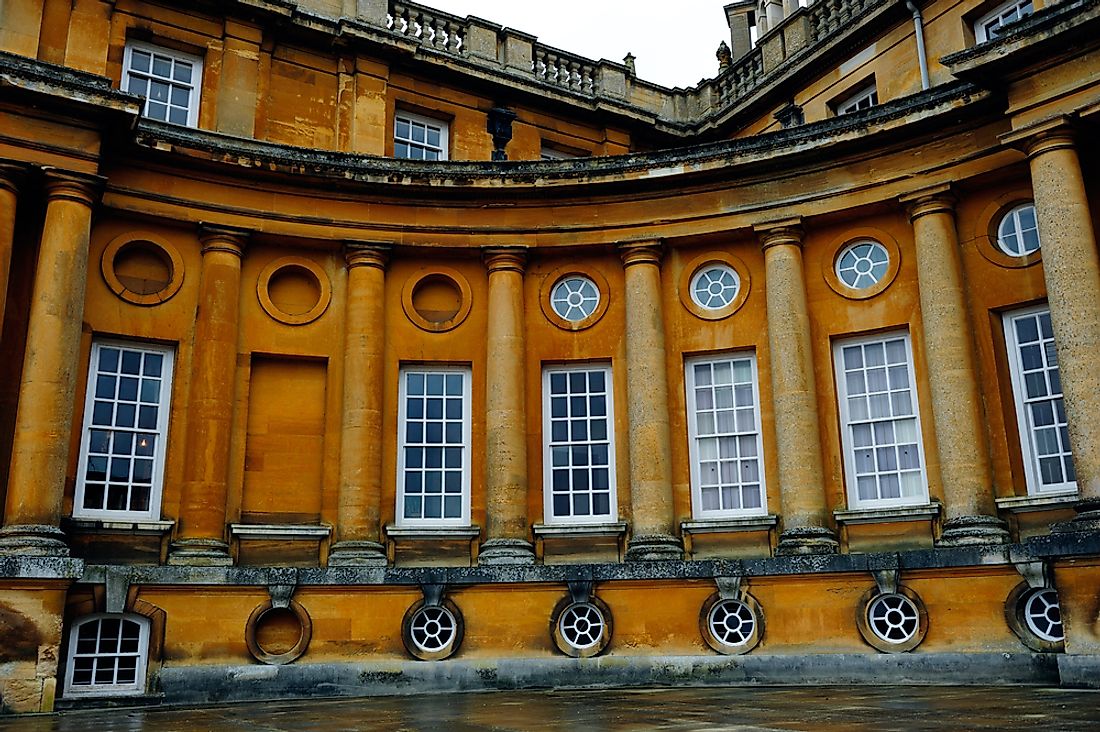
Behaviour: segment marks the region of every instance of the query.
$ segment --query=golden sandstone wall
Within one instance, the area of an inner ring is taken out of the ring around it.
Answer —
[[[435,72],[415,53],[331,39],[321,21],[280,22],[240,4],[223,16],[138,1],[18,2],[3,5],[0,52],[13,89],[0,97],[0,236],[1,258],[0,467],[5,505],[0,555],[0,665],[0,698],[11,711],[50,710],[72,664],[69,630],[95,612],[143,619],[149,650],[139,690],[178,700],[386,690],[385,683],[481,689],[509,658],[525,661],[516,684],[676,683],[681,662],[718,681],[924,680],[1091,683],[1100,636],[1095,502],[1100,494],[1096,350],[1100,279],[1094,230],[1100,219],[1098,104],[1095,1],[999,48],[1011,62],[977,56],[942,57],[972,45],[969,22],[989,4],[936,2],[923,6],[934,88],[909,104],[921,85],[912,60],[912,23],[905,14],[845,63],[807,76],[793,96],[812,125],[755,141],[790,97],[696,137],[550,95],[516,94],[509,160],[536,160],[544,146],[600,159],[499,166],[392,162],[395,109],[448,120],[452,161],[489,161],[488,110],[509,98],[499,83]],[[154,521],[74,520],[92,345],[107,338],[167,345],[175,350],[160,509]],[[843,338],[903,331],[909,336],[928,505],[860,513],[846,488],[834,347]],[[708,524],[693,512],[685,361],[703,354],[755,355],[767,516]],[[397,514],[401,367],[427,363],[469,368],[468,524],[404,534]],[[544,507],[544,367],[610,363],[617,522],[594,531],[555,531]],[[1050,499],[1029,494],[1002,316],[1006,311],[1050,301],[1079,478],[1077,492]],[[197,131],[138,121],[135,102],[117,94],[126,41],[146,40],[205,59]],[[614,614],[604,664],[567,666],[549,628],[566,598],[587,606],[590,592]],[[417,603],[458,609],[465,626],[445,684],[409,644],[407,624]],[[903,649],[872,640],[858,619],[875,597],[904,594],[921,613],[919,639]],[[717,650],[700,628],[714,593],[762,609],[751,646]],[[1066,640],[1037,645],[1014,627],[1015,597],[1028,587],[1057,590]],[[892,263],[878,286],[861,292],[836,282],[837,252],[861,238],[881,242]],[[604,308],[581,326],[553,314],[548,291],[566,274],[583,273],[600,287]],[[703,312],[687,292],[692,276],[707,262],[725,262],[741,277],[738,302],[719,314]],[[1014,258],[996,248],[996,225],[1009,208],[1034,199],[1044,249]],[[832,119],[829,102],[873,73],[886,108],[850,124]],[[1033,53],[1069,45],[1073,57],[1035,70]],[[241,692],[224,669],[281,684]],[[495,541],[522,555],[516,566],[494,564]],[[957,83],[1002,74],[1007,91]],[[913,651],[893,666],[877,665],[878,651]],[[107,78],[68,77],[29,58]],[[829,672],[798,663],[830,653]],[[343,3],[312,3],[335,18]],[[677,151],[706,139],[745,138]],[[381,157],[324,157],[331,150]]]

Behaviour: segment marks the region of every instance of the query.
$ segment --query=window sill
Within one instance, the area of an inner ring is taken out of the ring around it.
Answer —
[[[1008,511],[1012,513],[1021,513],[1037,511],[1067,509],[1072,507],[1081,499],[1077,491],[1045,494],[1007,497],[994,499],[998,510]]]
[[[386,536],[391,539],[416,540],[462,539],[473,540],[480,536],[481,531],[479,526],[447,526],[429,527],[423,526],[409,527],[402,527],[394,525],[386,525],[385,530]]]
[[[85,532],[95,532],[104,531],[137,534],[162,535],[170,532],[175,525],[175,521],[147,520],[132,520],[77,518],[68,518],[66,523],[76,531]]]
[[[941,506],[937,502],[928,504],[872,509],[844,510],[837,510],[833,512],[834,518],[838,524],[859,524],[916,521],[932,521],[941,513]]]
[[[534,524],[533,529],[534,535],[540,539],[551,538],[586,537],[619,537],[625,535],[627,528],[626,522],[611,522],[613,523],[560,525],[550,524]]]
[[[766,514],[765,515],[705,520],[696,520],[684,521],[680,524],[682,533],[692,534],[727,533],[753,531],[766,531],[776,527],[778,520],[777,514]]]
[[[317,525],[279,524],[230,524],[230,532],[232,536],[245,539],[317,540],[327,538],[331,533],[332,527]]]

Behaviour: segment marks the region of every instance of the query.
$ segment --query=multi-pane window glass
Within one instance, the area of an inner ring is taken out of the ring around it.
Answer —
[[[854,506],[864,506],[919,503],[928,499],[923,469],[920,429],[908,335],[892,335],[878,338],[841,342],[836,349],[836,365],[849,496]]]
[[[460,370],[405,369],[401,373],[401,407],[399,421],[400,441],[398,513],[403,523],[445,523],[466,525],[469,521],[469,443],[470,439],[469,406],[469,371]]]
[[[144,115],[153,119],[189,126],[196,126],[199,100],[202,63],[199,58],[178,52],[143,44],[131,43],[126,46],[125,54],[123,88],[127,91],[145,97]]]
[[[889,268],[889,255],[886,249],[878,242],[870,240],[851,243],[841,251],[836,260],[835,268],[837,276],[844,285],[854,289],[865,289],[873,286],[882,280]]]
[[[1029,202],[1015,207],[1006,213],[999,224],[997,243],[1000,249],[1011,256],[1026,256],[1040,249],[1040,241],[1034,204]]]
[[[71,630],[65,692],[69,695],[96,695],[144,692],[144,678],[148,649],[148,619],[119,615],[99,615],[79,621]]]
[[[97,341],[93,346],[89,374],[74,515],[78,517],[104,517],[158,518],[171,387],[172,351],[164,348]]]
[[[690,284],[690,293],[694,302],[701,307],[710,310],[717,310],[729,306],[736,299],[740,285],[739,277],[734,269],[724,264],[713,264],[700,269],[693,277]]]
[[[1004,26],[1018,20],[1029,16],[1034,12],[1032,0],[1009,0],[1011,1],[999,6],[989,13],[978,19],[975,24],[975,35],[978,43],[995,39],[1002,35]]]
[[[446,160],[448,156],[448,125],[444,122],[399,111],[395,118],[394,149],[394,156],[398,158],[420,160]]]
[[[838,116],[855,112],[870,108],[878,104],[877,87],[873,84],[859,90],[842,102],[837,105],[836,112]]]
[[[689,361],[686,367],[686,381],[693,496],[693,512],[698,519],[764,513],[765,507],[760,417],[755,358],[751,355]]]
[[[577,523],[596,523],[614,520],[617,514],[614,496],[614,454],[612,420],[611,371],[606,367],[547,369],[544,373],[544,419],[546,516],[548,522]]]
[[[553,286],[550,296],[551,306],[556,314],[565,320],[572,322],[580,322],[593,315],[598,307],[600,299],[600,292],[596,284],[589,278],[575,275],[564,278]]]
[[[1076,479],[1070,446],[1057,357],[1049,311],[1045,306],[1009,314],[1005,318],[1006,334],[1021,442],[1030,493],[1076,490]]]

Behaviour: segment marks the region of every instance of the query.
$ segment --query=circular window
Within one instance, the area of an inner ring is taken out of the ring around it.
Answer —
[[[464,624],[462,616],[457,607],[449,599],[443,599],[440,604],[427,605],[423,599],[412,605],[406,613],[402,625],[402,636],[404,644],[409,653],[420,660],[441,660],[452,655],[460,646],[464,632]]]
[[[312,636],[312,621],[302,605],[292,599],[287,607],[276,607],[269,601],[258,606],[251,614],[246,623],[245,636],[246,645],[249,651],[258,661],[270,665],[284,665],[292,662],[300,657],[306,652]]]
[[[183,261],[176,249],[167,241],[154,235],[145,233],[131,233],[114,239],[106,246],[101,261],[101,270],[108,287],[121,299],[136,305],[157,305],[170,299],[183,285]]]
[[[284,257],[271,262],[261,271],[257,285],[257,296],[264,311],[272,318],[287,325],[302,325],[315,321],[324,313],[331,300],[331,288],[329,280],[323,269],[311,260],[300,257]]]
[[[690,287],[692,300],[701,307],[707,310],[719,310],[730,306],[735,300],[740,288],[740,280],[736,271],[730,266],[723,264],[712,264],[701,269],[693,276]]]
[[[573,275],[564,278],[557,282],[552,289],[550,297],[551,305],[555,313],[563,319],[572,323],[578,323],[585,320],[595,314],[600,302],[600,292],[595,282],[585,276]]]
[[[867,617],[870,628],[879,639],[892,644],[902,644],[913,639],[919,630],[919,610],[913,602],[903,595],[896,593],[886,593],[878,596],[867,606]]]
[[[751,650],[759,643],[763,633],[763,614],[759,605],[751,595],[743,594],[741,599],[723,598],[715,591],[703,604],[700,619],[700,626],[704,640],[713,649],[723,654],[734,655],[746,653]]]
[[[1042,640],[1054,643],[1061,643],[1065,638],[1058,595],[1055,589],[1045,588],[1028,592],[1023,602],[1022,615],[1028,629]]]
[[[595,656],[604,650],[610,642],[612,628],[610,609],[599,599],[592,597],[583,602],[574,602],[569,596],[559,602],[552,617],[551,632],[553,642],[559,650],[569,656],[581,658]]]
[[[1040,244],[1035,207],[1033,203],[1029,202],[1018,205],[1011,209],[1002,217],[997,230],[997,245],[1002,251],[1011,256],[1018,257],[1025,257],[1039,250]]]
[[[889,253],[878,241],[865,240],[852,243],[842,249],[835,261],[836,275],[843,284],[853,289],[860,290],[871,288],[880,282],[886,276],[890,263]]]

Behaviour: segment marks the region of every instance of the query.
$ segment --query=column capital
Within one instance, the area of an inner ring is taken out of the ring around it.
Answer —
[[[346,241],[344,245],[344,251],[345,265],[348,270],[358,267],[367,266],[385,270],[389,257],[391,247],[388,243],[378,242],[366,242]]]
[[[899,196],[899,202],[905,207],[911,221],[928,214],[939,213],[954,214],[957,198],[953,194],[952,186],[948,183],[929,187]]]
[[[527,247],[483,247],[482,252],[485,264],[490,274],[501,271],[512,271],[523,274],[526,266],[527,252]]]
[[[205,224],[200,224],[199,235],[201,246],[201,251],[204,256],[207,252],[221,251],[230,253],[241,257],[251,234],[248,230]]]
[[[27,166],[12,162],[0,161],[0,189],[7,190],[14,194],[19,194],[19,187],[22,183],[27,173]]]
[[[651,240],[647,241],[622,243],[618,245],[619,251],[624,267],[628,267],[638,264],[651,264],[659,267],[663,251],[663,246],[661,240]]]
[[[754,225],[753,229],[759,239],[762,251],[778,245],[790,245],[801,247],[803,243],[804,233],[801,216]]]
[[[107,178],[99,176],[73,172],[51,167],[47,167],[43,168],[47,197],[50,201],[57,200],[69,200],[91,207],[98,201]]]
[[[1065,116],[1059,116],[1054,118],[1041,121],[1001,135],[1000,139],[1003,144],[1022,150],[1030,158],[1058,149],[1075,149],[1077,132],[1072,118]]]

